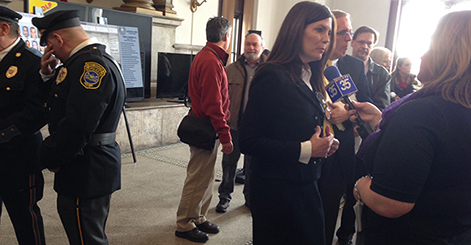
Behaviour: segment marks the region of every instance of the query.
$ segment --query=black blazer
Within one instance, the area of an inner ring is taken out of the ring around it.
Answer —
[[[37,50],[26,47],[24,41],[20,39],[17,45],[12,48],[0,62],[0,163],[0,179],[4,181],[1,188],[9,188],[5,185],[15,186],[14,181],[23,181],[23,177],[19,177],[39,171],[40,167],[38,159],[38,153],[42,138],[39,131],[46,123],[46,118],[43,114],[44,103],[47,97],[47,93],[43,93],[42,88],[45,84],[39,75],[41,55]]]
[[[315,132],[316,126],[322,126],[324,117],[322,108],[313,91],[300,79],[298,83],[292,81],[285,70],[280,66],[270,64],[264,66],[258,71],[253,79],[249,94],[249,98],[240,129],[240,148],[242,153],[252,156],[252,176],[280,179],[292,181],[316,181],[320,175],[320,160],[312,157],[307,165],[298,161],[300,156],[301,142],[309,140]]]
[[[96,198],[110,194],[121,187],[121,155],[119,146],[116,142],[99,145],[88,145],[95,135],[99,134],[116,132],[117,127],[125,99],[125,91],[124,82],[115,63],[108,59],[105,54],[105,46],[100,44],[93,44],[85,47],[70,57],[58,70],[53,78],[54,83],[47,103],[48,107],[49,129],[51,135],[44,140],[41,151],[41,160],[47,168],[54,168],[60,166],[60,170],[55,174],[54,189],[58,194],[74,198]]]
[[[356,159],[355,158],[355,143],[353,127],[352,123],[349,120],[343,123],[346,129],[341,131],[334,127],[335,137],[340,141],[340,146],[333,157],[329,158],[328,161],[333,161],[332,165],[334,166],[338,165],[342,167],[337,167],[333,168],[342,172],[343,180],[338,180],[348,184],[353,182],[354,172]],[[349,74],[352,78],[358,90],[356,97],[359,102],[373,102],[370,96],[370,91],[368,81],[365,72],[364,63],[359,59],[350,55],[346,55],[338,60],[337,65],[342,75]]]
[[[365,67],[363,61],[355,57],[347,55],[338,60],[337,64],[338,70],[339,68],[341,74],[344,75],[349,74],[352,78],[358,90],[356,94],[356,97],[359,102],[368,102],[373,103],[369,86],[366,74],[365,73]]]

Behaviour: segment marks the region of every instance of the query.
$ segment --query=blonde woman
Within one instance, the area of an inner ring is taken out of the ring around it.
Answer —
[[[362,211],[364,215],[363,232],[367,244],[471,244],[471,152],[468,147],[471,143],[471,52],[471,11],[460,11],[445,15],[439,23],[435,33],[429,50],[422,58],[421,68],[418,77],[424,84],[423,88],[407,97],[390,105],[383,113],[379,131],[368,138],[365,143],[370,142],[363,157],[366,164],[368,175],[358,180],[353,194],[368,207]],[[380,113],[369,104],[360,103],[356,108],[364,120],[377,123]]]
[[[382,47],[376,47],[371,51],[370,56],[374,62],[386,68],[386,69],[389,73],[391,70],[392,53],[391,52],[388,48]]]

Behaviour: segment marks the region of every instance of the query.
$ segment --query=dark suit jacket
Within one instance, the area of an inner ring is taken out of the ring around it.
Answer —
[[[319,159],[311,158],[309,164],[305,164],[298,161],[300,156],[301,142],[309,140],[315,132],[317,125],[323,126],[323,112],[321,106],[314,93],[299,79],[299,83],[294,83],[282,67],[270,64],[265,66],[256,73],[250,89],[249,99],[240,129],[240,148],[242,153],[252,156],[252,172],[253,176],[288,180],[293,181],[316,181],[319,176]]]
[[[342,75],[350,74],[357,88],[358,92],[356,93],[356,97],[359,102],[373,102],[371,98],[371,94],[366,74],[365,73],[365,69],[363,61],[355,57],[348,55],[338,59],[337,66],[340,71]]]
[[[83,48],[65,61],[53,78],[54,83],[47,104],[48,108],[49,128],[51,135],[44,140],[41,150],[41,160],[47,168],[55,168],[60,166],[60,170],[55,174],[54,189],[58,194],[74,198],[96,198],[110,194],[121,187],[121,155],[119,146],[116,142],[100,145],[89,145],[90,141],[95,135],[99,134],[116,132],[117,127],[124,103],[125,97],[124,82],[114,62],[105,57],[105,45],[97,44],[92,44]]]
[[[350,184],[353,180],[355,162],[354,139],[353,127],[349,121],[344,122],[346,130],[341,131],[334,127],[335,136],[340,142],[340,146],[335,154],[336,158],[329,158],[328,161],[334,161],[331,171],[342,171],[343,179],[337,181],[343,181]],[[370,91],[368,81],[365,72],[364,62],[354,56],[346,55],[338,60],[337,65],[342,75],[350,74],[356,86],[358,91],[356,95],[357,100],[361,102],[373,102],[370,96]],[[338,163],[342,168],[335,167]]]
[[[309,140],[315,132],[317,125],[322,125],[324,116],[321,105],[314,93],[300,78],[301,66],[295,82],[285,71],[283,66],[268,64],[260,68],[253,79],[249,94],[249,99],[239,131],[240,135],[239,143],[241,152],[252,156],[251,169],[251,209],[254,220],[253,237],[256,244],[275,244],[281,242],[287,244],[325,244],[322,204],[317,184],[322,164],[320,158],[311,158],[307,165],[299,161],[301,142]],[[279,229],[280,222],[287,226]]]
[[[41,87],[45,85],[39,75],[41,54],[36,50],[27,47],[22,39],[18,44],[13,47],[0,62],[0,163],[0,179],[3,180],[0,185],[2,189],[10,188],[10,186],[18,186],[18,181],[23,183],[23,176],[40,171],[40,167],[38,159],[38,152],[42,139],[39,129],[46,124],[46,118],[43,114],[43,107],[48,94],[43,92]]]

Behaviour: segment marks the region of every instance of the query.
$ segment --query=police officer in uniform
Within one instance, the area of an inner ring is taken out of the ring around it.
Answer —
[[[36,50],[27,48],[24,41],[19,36],[19,28],[18,21],[23,16],[5,7],[0,6],[0,146],[0,196],[4,203],[14,227],[17,239],[19,244],[45,244],[43,221],[37,202],[43,198],[44,181],[39,162],[39,151],[42,140],[40,129],[46,124],[46,119],[43,115],[43,105],[47,97],[47,93],[43,93],[41,89],[45,86],[39,74],[41,54]]]
[[[120,188],[121,155],[119,146],[115,141],[116,130],[125,101],[125,91],[124,82],[117,63],[105,51],[105,46],[97,43],[95,39],[89,38],[81,26],[77,11],[55,11],[42,18],[33,18],[32,22],[41,33],[41,45],[47,46],[41,61],[41,74],[44,80],[53,81],[46,107],[48,118],[50,136],[46,138],[41,146],[40,157],[42,164],[55,173],[54,190],[58,193],[57,206],[58,212],[68,237],[70,244],[109,244],[104,230],[109,212],[111,194]],[[58,57],[63,64],[55,69]]]

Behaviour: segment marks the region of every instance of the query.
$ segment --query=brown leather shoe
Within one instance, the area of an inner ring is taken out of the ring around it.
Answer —
[[[186,239],[193,242],[204,243],[209,240],[209,235],[204,232],[201,231],[197,228],[192,229],[192,230],[184,232],[175,231],[175,235],[178,237]]]
[[[216,234],[219,233],[220,230],[218,226],[208,221],[206,221],[204,222],[196,225],[198,229],[204,232],[212,234]]]

